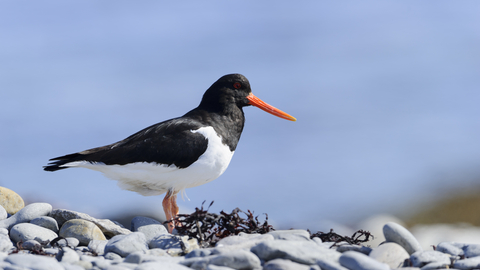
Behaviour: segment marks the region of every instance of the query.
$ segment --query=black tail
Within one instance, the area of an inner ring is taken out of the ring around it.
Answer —
[[[73,153],[75,154],[71,154],[54,158],[50,159],[50,163],[42,168],[46,171],[55,171],[69,168],[67,167],[62,167],[62,165],[72,162],[76,161],[81,160],[84,155],[77,153]]]

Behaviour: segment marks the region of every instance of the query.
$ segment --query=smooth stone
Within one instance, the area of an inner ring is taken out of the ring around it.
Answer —
[[[279,240],[304,241],[310,241],[310,234],[308,231],[304,230],[279,230],[277,231],[272,231],[267,233],[268,235],[272,235],[273,236],[275,240]]]
[[[148,225],[145,225],[138,228],[137,229],[136,231],[140,232],[145,234],[147,241],[147,243],[149,243],[155,238],[161,235],[167,235],[169,234],[165,226],[157,224],[152,224]]]
[[[0,234],[0,252],[10,252],[13,248],[14,250],[14,246],[12,242],[8,236],[6,235]]]
[[[391,242],[387,242],[373,249],[369,256],[374,259],[380,262],[384,263],[388,265],[392,268],[399,268],[403,266],[406,259],[407,259],[411,256],[405,251],[405,249],[396,243]]]
[[[0,235],[3,235],[8,236],[9,234],[9,230],[5,228],[0,228]]]
[[[68,247],[73,248],[77,247],[80,243],[80,242],[77,238],[69,237],[68,238],[60,239],[61,240],[57,241],[57,245],[61,247]]]
[[[121,256],[124,257],[128,256],[129,254],[137,251],[141,251],[146,252],[148,249],[148,247],[144,233],[136,232],[132,233],[127,235],[118,235],[110,239],[106,245],[105,249],[105,253],[112,252],[116,253]]]
[[[421,267],[421,268],[431,263],[437,263],[449,265],[451,262],[450,260],[450,256],[444,253],[437,251],[419,251],[414,253],[410,256],[410,260],[412,264],[412,266],[417,267]]]
[[[135,270],[157,270],[161,269],[170,270],[190,270],[192,269],[183,265],[170,262],[146,262],[148,263],[143,263],[135,268]]]
[[[458,260],[453,263],[453,267],[457,269],[475,269],[480,268],[480,256],[476,256],[478,257],[474,257],[461,260]]]
[[[274,259],[265,263],[262,270],[312,270],[312,267],[308,265],[300,264],[289,260],[281,259]]]
[[[197,257],[186,259],[179,262],[182,264],[191,268],[196,269],[204,269],[210,264],[228,267],[236,269],[261,269],[261,264],[260,259],[256,256],[252,252],[243,250],[238,250],[236,251],[229,251],[223,252],[219,254],[202,257]]]
[[[351,270],[389,270],[390,268],[388,265],[377,261],[374,259],[364,254],[358,252],[352,251],[348,251],[344,253],[339,259],[339,263],[343,266]]]
[[[210,265],[207,266],[206,270],[234,270],[233,268],[222,266],[218,266],[210,264]]]
[[[404,248],[410,255],[415,252],[423,250],[421,246],[415,237],[407,229],[400,225],[396,223],[392,222],[388,222],[388,223],[384,225],[383,230],[384,235],[387,242],[394,242],[398,244]]]
[[[13,265],[29,269],[42,270],[64,270],[64,267],[55,259],[51,257],[45,256],[41,256],[29,254],[13,254],[5,258],[5,262],[11,263]]]
[[[10,233],[10,237],[15,243],[20,241],[25,242],[29,240],[35,240],[41,243],[48,242],[58,237],[56,233],[50,230],[33,224],[27,223],[21,223],[12,227]]]
[[[43,217],[40,217],[33,219],[30,223],[46,228],[51,230],[55,232],[56,233],[58,233],[59,229],[59,228],[58,224],[56,220],[50,217],[46,216],[41,216]]]
[[[251,248],[251,251],[255,254],[262,260],[267,261],[278,258],[286,259],[303,264],[311,265],[315,264],[318,259],[322,259],[339,262],[337,261],[342,254],[332,249],[325,248],[316,244],[315,242],[303,241],[293,241],[276,240],[272,241],[264,241]]]
[[[4,220],[7,219],[8,215],[7,210],[6,212],[5,208],[2,208],[4,207],[0,205],[0,220]]]
[[[362,253],[366,255],[369,255],[372,250],[372,248],[364,246],[357,245],[353,245],[347,244],[349,245],[342,245],[340,246],[336,249],[337,251],[342,253],[348,251],[354,251]]]
[[[25,206],[22,197],[20,196],[15,192],[9,189],[4,187],[0,187],[0,205],[5,209],[7,213],[13,215],[19,211]]]
[[[450,265],[450,263],[440,262],[431,262],[421,267],[421,270],[425,270],[442,269],[448,269]]]
[[[80,260],[80,258],[79,254],[72,249],[68,247],[62,247],[58,253],[57,252],[56,258],[59,262],[70,263],[74,263]]]
[[[455,256],[460,256],[464,255],[463,246],[459,247],[458,246],[456,243],[450,242],[441,242],[436,246],[436,250],[440,252],[449,254]]]
[[[131,231],[138,231],[138,228],[149,225],[162,225],[163,227],[162,223],[152,218],[141,216],[137,216],[133,218],[131,222]]]
[[[49,255],[54,255],[56,256],[60,250],[57,248],[44,248],[44,252]]]
[[[46,216],[52,211],[52,206],[47,203],[33,203],[26,206],[17,212],[11,217],[4,220],[0,220],[0,228],[5,228],[10,229],[16,224],[29,222],[37,217]]]
[[[480,244],[469,244],[465,246],[463,250],[464,252],[465,257],[468,258],[480,256]]]
[[[344,267],[338,262],[332,261],[325,259],[318,259],[317,261],[317,265],[323,270],[348,270],[348,269]]]
[[[116,235],[123,235],[131,233],[131,230],[126,229],[110,220],[106,219],[96,219],[86,214],[64,209],[54,209],[49,216],[54,218],[60,226],[69,220],[74,219],[81,219],[89,221],[93,223],[99,227],[104,234],[109,237],[112,237]]]
[[[230,236],[219,240],[216,245],[216,247],[220,247],[227,246],[235,247],[237,249],[244,249],[248,250],[254,246],[262,242],[267,241],[272,241],[274,240],[274,236],[269,234],[251,234],[241,233],[238,235]]]
[[[105,252],[105,247],[108,242],[108,240],[93,240],[88,244],[88,248],[92,251],[91,252],[98,255],[103,255]]]
[[[113,252],[109,252],[103,255],[106,260],[115,261],[123,261],[123,258],[119,255]]]
[[[71,237],[75,238],[79,240],[80,244],[84,245],[88,245],[90,241],[95,240],[106,240],[105,236],[99,228],[92,222],[80,219],[72,219],[63,224],[60,230],[59,235],[65,238]]]
[[[26,250],[35,251],[39,251],[43,249],[42,245],[37,241],[35,240],[28,240],[21,244],[21,247]]]

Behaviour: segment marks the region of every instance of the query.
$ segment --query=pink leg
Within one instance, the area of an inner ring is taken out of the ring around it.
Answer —
[[[162,203],[166,217],[167,221],[169,221],[168,225],[167,227],[169,232],[171,233],[175,227],[175,223],[172,219],[176,217],[179,213],[179,209],[176,203],[176,197],[177,197],[176,193],[174,194],[172,193],[174,192],[169,190],[164,198]]]

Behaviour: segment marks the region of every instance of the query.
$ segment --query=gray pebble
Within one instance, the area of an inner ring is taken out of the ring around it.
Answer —
[[[98,255],[103,255],[105,252],[105,247],[108,242],[108,240],[92,240],[88,245],[88,247],[91,251],[92,252]]]
[[[35,251],[39,251],[43,249],[42,245],[37,241],[35,240],[29,240],[22,243],[21,247],[26,250]]]
[[[14,247],[12,242],[8,236],[6,235],[0,234],[0,252],[7,252],[7,253],[11,251]]]
[[[181,261],[180,263],[194,269],[206,269],[207,265],[211,264],[219,266],[224,266],[236,269],[257,269],[261,268],[260,259],[251,252],[243,250],[239,250],[235,251],[226,251],[216,255],[212,255],[203,257],[195,257]]]
[[[430,263],[436,263],[449,265],[451,262],[450,260],[450,256],[444,253],[437,251],[420,251],[413,253],[410,257],[410,262],[411,260],[413,266],[416,267],[423,267]]]
[[[13,254],[6,257],[5,261],[14,265],[20,267],[38,270],[63,270],[64,268],[57,260],[51,257],[46,256],[42,256],[27,254]]]
[[[336,249],[337,251],[342,253],[348,251],[354,251],[362,253],[366,255],[369,255],[372,250],[372,248],[364,246],[356,245],[352,245],[348,244],[346,245],[342,245],[340,246]]]
[[[250,234],[240,233],[239,235],[235,235],[227,237],[222,239],[217,242],[216,247],[229,246],[233,247],[237,249],[249,249],[258,244],[265,241],[272,241],[274,240],[274,236],[269,234]]]
[[[60,263],[65,269],[66,270],[83,270],[88,269],[76,264],[73,264],[61,262]]]
[[[57,245],[61,247],[67,247],[74,248],[78,246],[79,244],[79,240],[75,238],[71,237],[67,237],[69,238],[59,239],[61,240],[57,241]]]
[[[135,268],[135,270],[157,270],[161,269],[176,270],[190,270],[192,269],[183,265],[170,262],[148,262],[140,265]]]
[[[480,256],[476,256],[478,257],[466,258],[468,259],[459,260],[453,263],[453,267],[457,269],[475,269],[480,268]]]
[[[102,256],[107,260],[114,261],[123,261],[123,258],[119,255],[113,252],[107,252],[107,253]]]
[[[311,270],[312,268],[311,266],[297,263],[293,262],[289,260],[281,259],[274,259],[264,264],[263,270]]]
[[[278,258],[287,259],[303,264],[311,265],[315,264],[318,259],[324,259],[338,262],[338,259],[342,254],[334,250],[322,247],[313,242],[305,241],[293,241],[275,240],[273,241],[268,241],[262,242],[251,248],[251,251],[257,255],[261,260],[267,261]]]
[[[415,237],[406,229],[402,226],[394,222],[389,222],[383,226],[383,231],[384,235],[387,242],[394,242],[398,244],[404,248],[410,255],[415,252],[423,250]]]
[[[137,231],[139,227],[150,225],[162,225],[162,223],[152,218],[141,216],[137,216],[133,218],[131,222],[131,231]]]
[[[463,250],[464,252],[465,257],[468,258],[480,256],[480,244],[469,244],[465,246]]]
[[[78,219],[71,219],[63,224],[60,230],[59,235],[65,238],[72,237],[78,239],[80,244],[84,245],[88,245],[92,240],[106,240],[106,238],[98,226],[97,226],[92,222],[86,220]]]
[[[7,211],[5,209],[1,204],[0,206],[0,220],[4,220],[7,219],[8,215]]]
[[[25,242],[29,240],[35,240],[41,243],[50,241],[58,237],[56,233],[50,230],[33,224],[27,223],[21,223],[13,226],[10,232],[10,237],[15,243],[20,241]]]
[[[0,221],[0,228],[5,228],[9,229],[18,223],[22,223],[29,222],[37,217],[46,216],[51,213],[52,209],[51,205],[47,203],[33,203],[26,206],[9,218]]]
[[[46,228],[51,230],[55,232],[56,233],[58,233],[59,229],[59,228],[58,224],[56,220],[50,217],[46,216],[42,216],[34,219],[30,221],[30,223]]]
[[[402,247],[396,243],[389,242],[381,245],[373,249],[369,256],[374,259],[380,262],[384,263],[388,265],[392,268],[398,268],[402,267],[406,259],[410,257],[403,247]]]
[[[317,265],[323,270],[348,270],[348,269],[344,267],[338,262],[332,261],[325,259],[318,259],[317,261]]]
[[[196,257],[203,257],[208,256],[212,254],[212,249],[197,249],[193,250],[187,254],[185,256],[186,259]]]
[[[192,247],[188,240],[188,236],[176,236],[169,234],[163,234],[156,237],[150,241],[149,246],[151,248],[157,248],[161,249],[168,250],[169,254],[175,254],[188,253],[197,247]]]
[[[310,234],[308,231],[304,230],[280,230],[276,231],[272,231],[266,234],[273,236],[275,240],[281,240],[302,241],[310,241]]]
[[[110,239],[106,245],[105,250],[106,253],[110,252],[114,252],[123,257],[125,257],[132,253],[136,251],[142,251],[146,252],[148,250],[148,246],[146,242],[145,234],[138,232],[134,232],[127,235],[118,235]]]
[[[458,244],[457,244],[453,242],[441,242],[436,246],[436,250],[440,252],[446,253],[455,256],[460,256],[464,255],[463,246],[463,245],[459,247]]]
[[[147,243],[149,243],[155,238],[162,235],[170,235],[167,230],[163,225],[155,224],[149,224],[151,225],[146,225],[142,226],[137,229],[138,232],[144,233],[147,241]]]
[[[345,267],[352,270],[389,270],[390,268],[388,265],[377,261],[366,255],[358,252],[350,251],[346,251],[348,252],[343,253],[339,260],[340,264]]]

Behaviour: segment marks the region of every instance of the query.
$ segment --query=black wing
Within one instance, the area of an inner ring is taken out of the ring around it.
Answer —
[[[99,162],[109,165],[124,165],[128,163],[141,162],[153,162],[168,165],[174,165],[180,168],[187,167],[196,161],[207,149],[208,141],[202,134],[190,132],[204,126],[201,123],[190,118],[175,118],[148,127],[134,134],[123,140],[116,143],[50,159],[51,163],[43,168],[47,171],[54,171],[67,168],[60,166],[70,162],[79,161],[86,161],[94,163]]]

